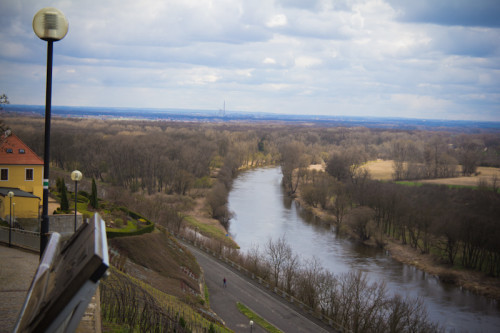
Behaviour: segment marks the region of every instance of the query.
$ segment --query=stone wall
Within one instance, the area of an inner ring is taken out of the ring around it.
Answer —
[[[57,232],[61,234],[73,233],[75,226],[75,214],[59,214],[55,215],[49,215],[49,232]],[[83,219],[82,215],[77,215],[77,229],[82,223]]]

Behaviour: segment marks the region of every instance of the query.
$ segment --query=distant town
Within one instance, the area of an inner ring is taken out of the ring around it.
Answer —
[[[460,120],[419,119],[413,118],[371,117],[311,115],[299,115],[253,112],[217,110],[177,109],[126,108],[116,107],[86,107],[52,106],[52,116],[69,117],[115,119],[130,119],[209,122],[220,122],[243,121],[254,122],[269,121],[318,124],[322,126],[334,126],[380,128],[406,130],[460,130],[461,132],[496,131],[500,130],[500,121],[496,122]],[[11,112],[44,116],[45,106],[29,105],[6,105],[3,112]]]

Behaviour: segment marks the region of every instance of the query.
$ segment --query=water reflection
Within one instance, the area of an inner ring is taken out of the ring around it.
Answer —
[[[435,277],[411,266],[404,265],[390,258],[385,251],[355,243],[337,236],[334,229],[302,209],[283,193],[280,185],[281,175],[279,168],[265,168],[248,171],[242,174],[236,179],[229,197],[229,208],[236,214],[231,223],[230,232],[243,251],[247,250],[258,244],[261,250],[270,238],[276,239],[284,235],[295,252],[304,258],[317,257],[326,269],[334,273],[344,273],[354,269],[364,271],[370,281],[385,282],[389,292],[423,298],[431,319],[444,325],[448,331],[494,332],[500,329],[500,309],[497,303],[447,284],[443,284]]]

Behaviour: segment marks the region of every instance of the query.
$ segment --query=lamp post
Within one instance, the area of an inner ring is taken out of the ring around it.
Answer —
[[[9,191],[8,194],[9,200],[10,198],[9,213],[10,218],[9,223],[9,247],[11,247],[11,237],[12,219],[12,198],[14,197],[14,193],[11,191]]]
[[[40,259],[48,242],[49,222],[48,212],[49,180],[50,146],[50,131],[51,109],[52,75],[53,42],[60,40],[65,36],[68,30],[68,21],[62,12],[54,8],[48,7],[42,9],[36,13],[33,19],[33,29],[36,35],[41,39],[47,42],[47,65],[46,88],[45,123],[44,152],[43,193],[43,198],[42,219],[40,231]]]
[[[74,230],[76,233],[77,225],[77,200],[78,192],[77,187],[78,181],[80,181],[81,180],[83,176],[81,172],[77,170],[74,170],[71,174],[71,178],[75,183],[75,191],[74,195],[75,205],[75,215]]]
[[[254,323],[253,320],[250,320],[250,332],[253,332],[253,327]]]

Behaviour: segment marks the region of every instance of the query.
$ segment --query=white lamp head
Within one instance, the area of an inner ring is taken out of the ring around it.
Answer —
[[[55,8],[50,7],[46,7],[38,11],[35,15],[33,19],[33,29],[36,35],[41,39],[47,41],[56,41],[60,40],[66,36],[68,29],[68,22],[66,18],[63,13],[59,10]]]
[[[71,179],[74,181],[79,181],[81,180],[83,176],[81,172],[77,170],[73,170],[75,171],[72,171],[71,175]]]

